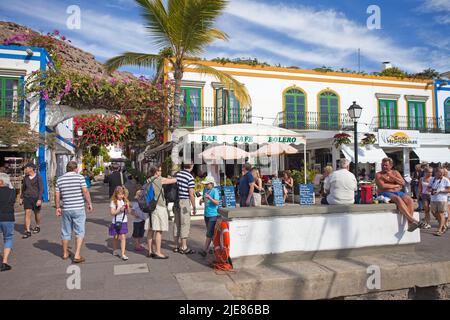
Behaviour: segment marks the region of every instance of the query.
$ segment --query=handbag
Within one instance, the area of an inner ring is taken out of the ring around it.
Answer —
[[[122,220],[122,221],[117,221],[116,219],[117,215],[115,216],[114,217],[114,222],[113,227],[117,234],[120,234],[120,232],[122,228],[123,221],[127,210],[125,209],[123,213]]]

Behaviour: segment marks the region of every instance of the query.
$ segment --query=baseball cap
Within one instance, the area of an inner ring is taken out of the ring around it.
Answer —
[[[207,176],[204,181],[200,182],[205,185],[206,185],[210,183],[213,183],[211,184],[215,185],[215,179],[213,177],[209,176]]]

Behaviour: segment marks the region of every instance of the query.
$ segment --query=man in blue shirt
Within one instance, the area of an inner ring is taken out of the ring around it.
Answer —
[[[243,166],[242,171],[242,176],[239,182],[240,207],[250,207],[250,206],[252,202],[254,187],[254,180],[253,176],[251,172],[252,166],[248,163],[247,163]]]
[[[200,204],[205,203],[204,217],[206,228],[206,238],[204,248],[198,253],[204,257],[206,257],[208,250],[214,234],[215,225],[219,216],[218,210],[220,201],[220,195],[218,190],[214,187],[215,181],[213,177],[207,177],[202,182],[206,187],[204,190],[203,198],[200,200]]]

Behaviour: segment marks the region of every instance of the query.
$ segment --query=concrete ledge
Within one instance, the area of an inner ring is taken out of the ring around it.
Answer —
[[[238,218],[242,219],[246,218],[267,217],[287,216],[308,215],[333,214],[345,213],[348,214],[356,213],[360,214],[362,213],[385,212],[397,212],[396,205],[394,204],[372,204],[368,205],[357,204],[353,205],[315,205],[311,206],[289,205],[282,207],[266,206],[258,207],[236,208],[219,208],[219,213],[224,217],[228,219]]]
[[[280,253],[281,254],[258,255],[239,257],[232,259],[234,269],[253,268],[261,265],[268,266],[275,264],[291,262],[308,261],[316,259],[337,259],[370,255],[376,255],[388,253],[415,253],[416,244],[404,244],[406,245],[389,246],[369,247],[339,250],[312,251],[308,252],[303,251]]]

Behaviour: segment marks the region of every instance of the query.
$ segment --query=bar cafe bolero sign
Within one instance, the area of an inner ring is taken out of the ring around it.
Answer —
[[[188,138],[188,142],[215,144],[261,144],[279,142],[277,143],[294,144],[304,144],[305,142],[303,137],[289,136],[254,135],[234,135],[230,134],[222,135],[218,134],[214,135],[202,134],[190,134]]]
[[[380,129],[378,133],[379,137],[378,142],[380,147],[420,147],[420,140],[419,142],[420,133],[419,131],[407,130],[388,130]]]

